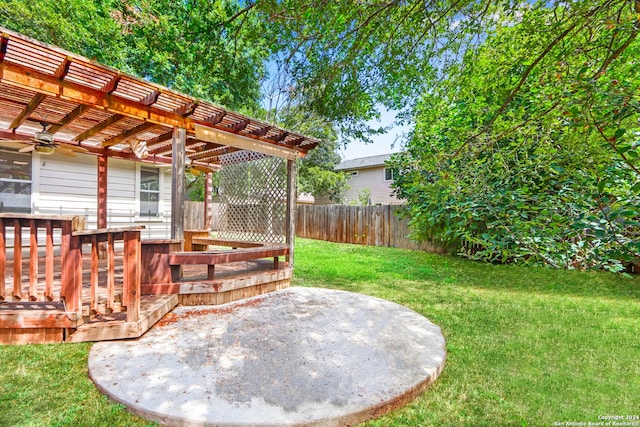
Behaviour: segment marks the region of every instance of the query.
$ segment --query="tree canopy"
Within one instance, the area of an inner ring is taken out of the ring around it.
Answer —
[[[192,0],[177,2],[166,0],[143,1],[139,0],[114,0],[94,1],[72,0],[49,1],[45,0],[5,0],[0,2],[0,21],[3,26],[39,40],[56,45],[73,52],[177,90],[185,92],[242,112],[254,111],[259,105],[261,97],[260,84],[266,72],[265,59],[271,54],[266,40],[249,38],[247,29],[258,32],[261,25],[256,16],[241,13],[243,7],[233,0]]]
[[[358,136],[378,104],[398,110],[416,127],[406,142],[406,151],[391,162],[398,172],[395,184],[397,194],[407,201],[408,213],[417,239],[433,239],[456,245],[466,256],[493,261],[533,262],[572,268],[605,268],[617,270],[640,255],[637,239],[638,198],[639,90],[638,41],[640,2],[625,0],[598,0],[594,2],[461,1],[428,2],[418,1],[302,3],[290,1],[266,3],[262,11],[281,28],[279,40],[287,51],[284,63],[292,78],[292,91],[317,112],[339,122],[348,134]]]

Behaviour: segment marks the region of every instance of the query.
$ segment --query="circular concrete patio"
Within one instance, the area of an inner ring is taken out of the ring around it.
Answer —
[[[355,293],[315,288],[291,288],[223,306],[178,307],[139,339],[96,343],[89,354],[89,374],[101,391],[143,417],[170,425],[260,426],[275,425],[310,425],[335,426],[355,423],[379,416],[406,403],[421,393],[441,373],[445,360],[445,342],[439,327],[414,311],[391,302]]]

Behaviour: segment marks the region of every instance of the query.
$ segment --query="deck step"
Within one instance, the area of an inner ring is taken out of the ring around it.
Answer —
[[[83,323],[83,319],[78,317],[76,313],[70,313],[66,312],[63,302],[19,301],[3,301],[0,305],[0,329],[48,328],[74,328]]]
[[[140,306],[140,319],[136,322],[128,322],[124,319],[127,313],[114,313],[110,316],[100,316],[78,327],[66,340],[66,342],[76,342],[101,341],[132,338],[136,338],[142,335],[154,324],[178,304],[178,295],[146,295],[141,297]]]

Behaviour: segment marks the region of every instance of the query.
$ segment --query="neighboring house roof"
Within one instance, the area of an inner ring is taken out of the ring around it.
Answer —
[[[308,193],[298,193],[297,203],[302,204],[314,204],[315,200],[314,196],[312,194]]]
[[[385,154],[381,155],[367,157],[354,159],[344,161],[335,166],[335,170],[349,170],[362,169],[374,167],[385,166],[385,161],[390,160],[391,154]]]

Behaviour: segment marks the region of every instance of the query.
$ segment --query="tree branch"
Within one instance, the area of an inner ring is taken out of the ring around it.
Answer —
[[[559,35],[549,44],[545,48],[527,68],[519,80],[515,88],[509,94],[500,107],[485,126],[481,130],[467,138],[457,150],[453,153],[451,157],[457,157],[464,148],[472,141],[489,130],[495,122],[499,116],[501,116],[513,100],[524,84],[535,67],[548,55],[551,50],[571,33],[578,25],[577,21]],[[586,14],[583,18],[590,18],[600,9],[609,5],[610,1],[593,9]],[[581,26],[582,27],[586,26],[586,22]]]

